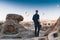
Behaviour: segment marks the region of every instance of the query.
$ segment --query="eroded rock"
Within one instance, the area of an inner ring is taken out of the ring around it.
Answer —
[[[60,40],[60,17],[59,17],[56,24],[55,29],[54,27],[55,31],[54,29],[50,34],[49,32],[48,39],[51,40]]]
[[[18,22],[23,21],[24,17],[23,19],[23,16],[16,14],[7,14],[6,18],[6,22],[8,20],[14,20],[12,21]]]
[[[13,38],[18,38],[16,37],[23,38],[30,38],[34,37],[34,31],[28,30],[26,28],[25,29],[23,25],[19,24],[20,21],[23,21],[23,17],[21,15],[13,14],[8,14],[6,18],[6,22],[5,20],[4,24],[2,24],[2,29],[0,34],[0,38],[10,38],[8,37]]]

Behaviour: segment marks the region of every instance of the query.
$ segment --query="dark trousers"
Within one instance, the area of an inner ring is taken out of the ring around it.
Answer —
[[[38,37],[39,35],[39,33],[41,26],[35,26],[35,36]]]

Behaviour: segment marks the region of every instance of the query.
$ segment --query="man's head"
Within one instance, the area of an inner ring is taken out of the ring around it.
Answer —
[[[37,13],[38,13],[38,10],[34,11]]]

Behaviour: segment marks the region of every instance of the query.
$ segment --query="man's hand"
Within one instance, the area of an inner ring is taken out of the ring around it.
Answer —
[[[38,21],[40,23],[41,23],[39,18]]]

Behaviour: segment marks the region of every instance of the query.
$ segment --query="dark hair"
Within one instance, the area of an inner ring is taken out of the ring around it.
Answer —
[[[35,11],[38,12],[38,10]]]

